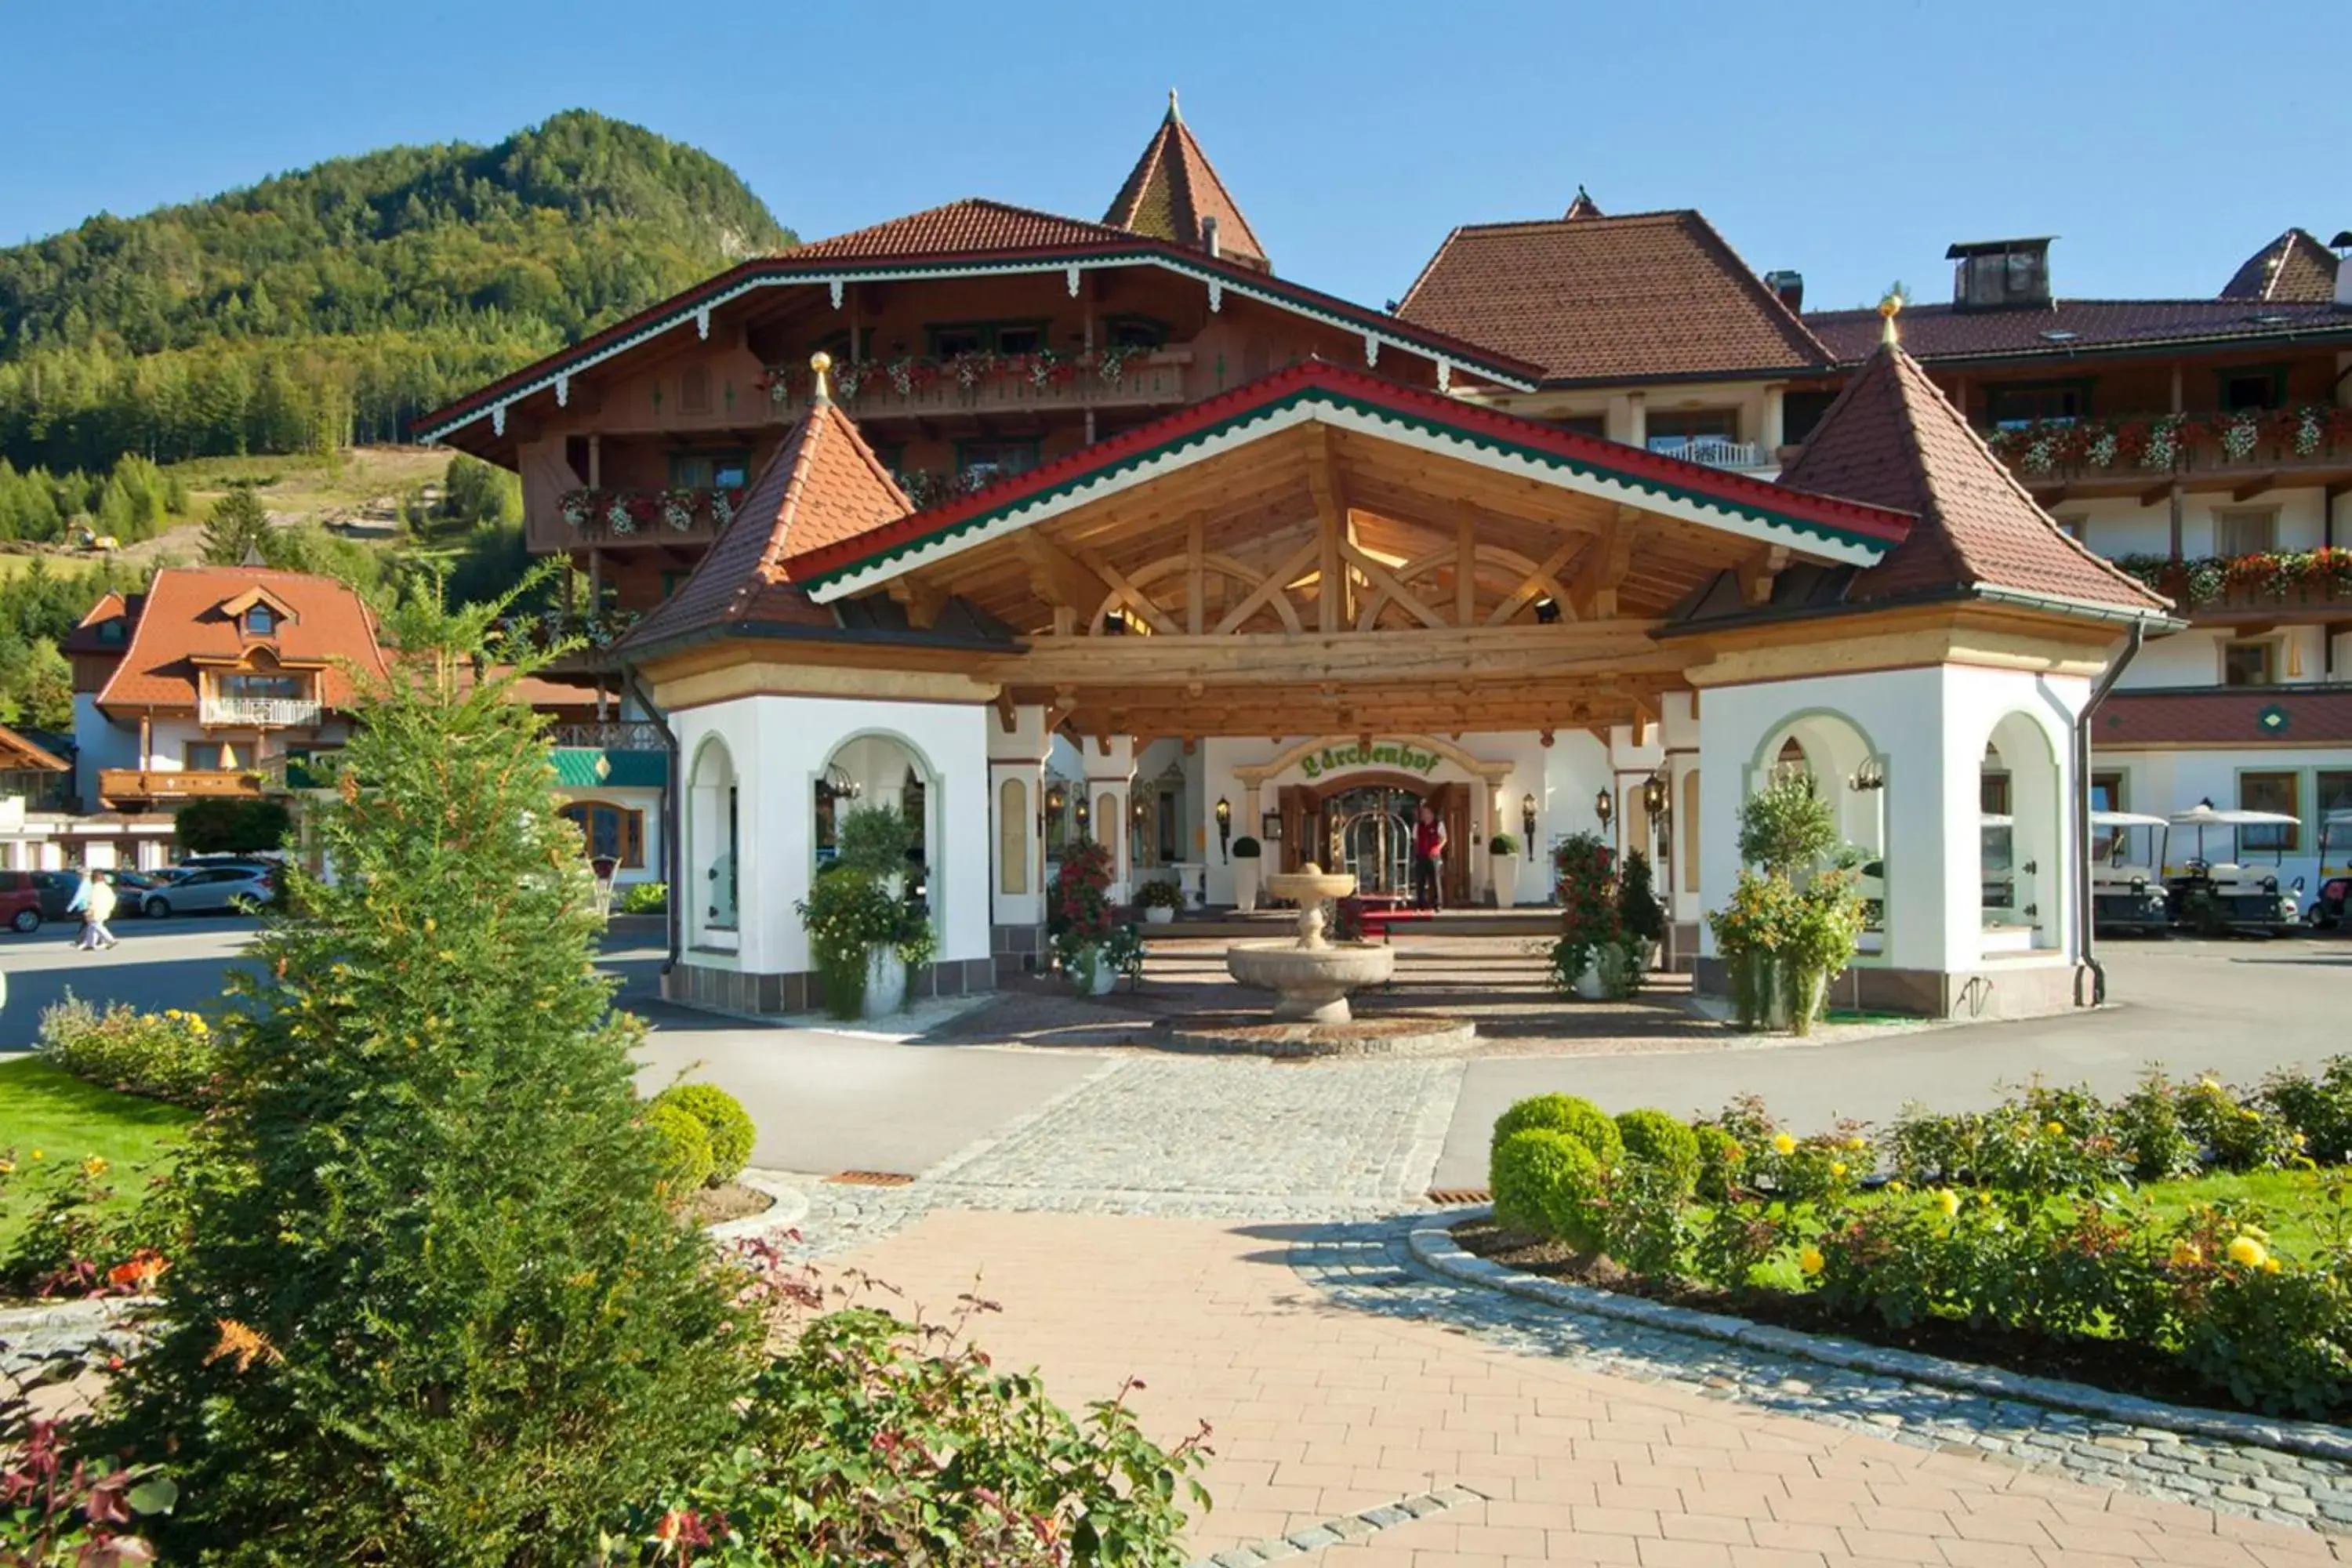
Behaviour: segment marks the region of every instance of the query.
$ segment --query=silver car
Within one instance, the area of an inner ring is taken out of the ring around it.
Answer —
[[[275,892],[270,873],[259,866],[248,865],[195,866],[165,886],[147,893],[140,904],[142,911],[147,918],[161,918],[173,914],[238,910],[274,901]]]

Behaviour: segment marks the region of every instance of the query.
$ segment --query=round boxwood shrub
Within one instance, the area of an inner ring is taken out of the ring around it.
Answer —
[[[660,1146],[660,1160],[667,1191],[676,1197],[708,1184],[713,1169],[711,1140],[701,1121],[680,1105],[656,1102],[647,1108],[643,1121]]]
[[[1563,1132],[1581,1142],[1605,1165],[1615,1165],[1623,1156],[1622,1142],[1616,1124],[1591,1100],[1558,1093],[1534,1097],[1514,1103],[1496,1123],[1491,1147],[1496,1149],[1519,1131],[1538,1128]]]
[[[1619,1114],[1615,1123],[1627,1161],[1653,1165],[1671,1177],[1675,1192],[1686,1195],[1694,1190],[1700,1173],[1699,1140],[1689,1127],[1663,1110],[1652,1109],[1638,1109]]]
[[[1710,1124],[1699,1124],[1691,1129],[1698,1170],[1696,1191],[1706,1203],[1718,1204],[1729,1203],[1741,1187],[1748,1153],[1726,1129]]]
[[[720,1088],[705,1084],[680,1084],[663,1090],[652,1103],[675,1106],[687,1111],[701,1124],[709,1140],[713,1163],[709,1180],[716,1184],[734,1180],[749,1161],[756,1138],[756,1125],[737,1099]]]
[[[1581,1215],[1590,1205],[1590,1194],[1601,1173],[1600,1163],[1590,1149],[1572,1136],[1550,1128],[1526,1128],[1509,1136],[1494,1152],[1489,1170],[1496,1223],[1514,1228],[1559,1235],[1555,1216],[1563,1214]],[[1577,1190],[1564,1198],[1563,1186]]]

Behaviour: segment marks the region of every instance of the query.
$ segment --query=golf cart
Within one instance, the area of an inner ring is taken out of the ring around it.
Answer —
[[[2089,815],[2093,830],[2110,834],[2108,851],[2095,858],[2091,873],[2095,934],[2168,935],[2172,923],[2170,903],[2163,882],[2154,868],[2161,868],[2170,825],[2166,818],[2126,812],[2095,810]],[[2140,847],[2149,851],[2145,859],[2135,861],[2130,855],[2134,830],[2146,829],[2149,835]]]
[[[2243,865],[2235,860],[2209,861],[2205,853],[2206,831],[2229,831],[2232,856],[2236,854],[2238,831],[2248,826],[2296,826],[2298,817],[2253,810],[2218,810],[2209,799],[2168,819],[2171,827],[2194,827],[2198,834],[2197,851],[2179,875],[2166,878],[2175,924],[2203,934],[2232,933],[2267,937],[2293,933],[2302,929],[2301,879],[2284,890],[2274,868]],[[2274,850],[2283,865],[2284,847]]]
[[[2352,900],[2352,850],[2347,850],[2346,870],[2331,877],[2328,868],[2332,847],[2352,845],[2352,810],[2334,809],[2324,814],[2319,828],[2318,866],[2319,882],[2315,898],[2304,913],[2307,924],[2315,929],[2335,931],[2352,929],[2346,924],[2347,902]]]

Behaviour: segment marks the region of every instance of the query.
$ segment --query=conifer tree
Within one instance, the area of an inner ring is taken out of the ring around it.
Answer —
[[[243,563],[249,553],[260,552],[268,532],[268,515],[252,486],[239,483],[213,506],[202,533],[202,555],[207,564],[232,565]]]
[[[215,1154],[193,1184],[191,1238],[163,1281],[160,1339],[135,1365],[102,1443],[165,1463],[179,1484],[178,1510],[159,1532],[163,1560],[236,1563],[369,1563],[436,1568],[583,1563],[617,1509],[675,1483],[723,1440],[754,1348],[703,1239],[673,1213],[630,1084],[635,1021],[611,1011],[612,984],[593,970],[596,921],[575,831],[559,816],[540,720],[510,695],[515,676],[474,680],[475,658],[511,657],[488,633],[512,597],[450,616],[415,596],[391,617],[404,673],[368,700],[316,836],[339,877],[331,885],[296,873],[292,913],[274,913],[257,945],[226,1046],[222,1102],[206,1132]]]

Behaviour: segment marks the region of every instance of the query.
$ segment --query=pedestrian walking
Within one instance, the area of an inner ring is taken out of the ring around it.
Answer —
[[[82,931],[76,945],[78,950],[89,951],[119,945],[119,941],[108,927],[118,901],[113,887],[101,873],[85,870],[73,900],[68,906],[68,912],[79,912],[82,917]]]

